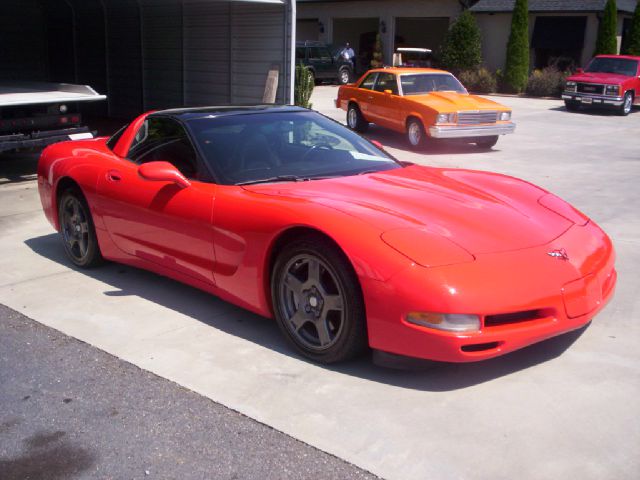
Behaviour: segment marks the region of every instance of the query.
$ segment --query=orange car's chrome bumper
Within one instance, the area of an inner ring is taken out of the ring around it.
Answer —
[[[498,124],[475,126],[433,126],[428,129],[430,136],[436,138],[469,138],[487,136],[493,136],[514,133],[515,129],[515,123],[511,122]]]

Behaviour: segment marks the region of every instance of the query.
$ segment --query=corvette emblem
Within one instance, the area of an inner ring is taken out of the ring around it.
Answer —
[[[546,253],[549,255],[549,256],[563,260],[568,261],[569,259],[568,255],[565,249],[561,247],[561,249],[554,250]]]

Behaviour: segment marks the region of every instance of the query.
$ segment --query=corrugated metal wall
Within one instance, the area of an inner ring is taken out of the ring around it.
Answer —
[[[290,90],[290,11],[285,2],[270,2],[203,0],[0,0],[0,78],[59,81],[89,84],[101,93],[108,93],[108,114],[118,117],[128,117],[145,110],[162,108],[230,103],[256,103],[261,101],[268,72],[274,66],[280,69],[277,103],[288,103]]]

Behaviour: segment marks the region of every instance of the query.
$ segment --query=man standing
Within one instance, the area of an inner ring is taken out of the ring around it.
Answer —
[[[346,42],[345,46],[342,51],[342,55],[344,59],[350,62],[352,66],[354,73],[356,70],[356,62],[355,53],[353,49],[351,47],[349,42]]]

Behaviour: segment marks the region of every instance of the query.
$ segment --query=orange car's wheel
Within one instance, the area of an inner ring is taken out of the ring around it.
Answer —
[[[488,150],[495,146],[498,142],[499,136],[495,135],[497,136],[491,136],[483,137],[477,141],[475,142],[477,147],[482,149],[486,149]]]
[[[330,241],[318,236],[306,236],[288,244],[277,258],[272,272],[271,283],[272,302],[277,323],[287,339],[304,356],[315,361],[327,364],[351,359],[363,352],[367,345],[364,303],[356,274],[344,255]]]
[[[407,123],[406,133],[406,137],[409,144],[411,148],[418,150],[424,148],[426,144],[427,136],[421,121],[415,118],[411,118]]]
[[[369,124],[364,118],[358,106],[354,103],[350,103],[348,108],[347,115],[347,126],[351,129],[357,132],[361,133],[365,132],[369,128]]]
[[[60,197],[58,213],[61,234],[66,254],[75,265],[84,268],[89,268],[100,265],[103,260],[98,243],[90,210],[83,195],[78,189],[71,188],[64,191]]]

